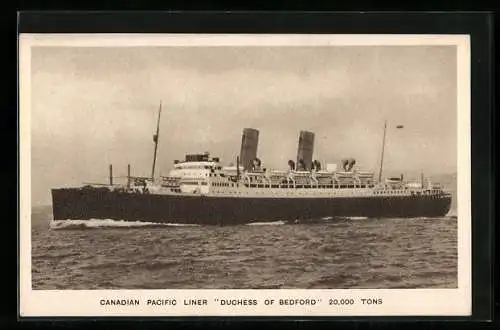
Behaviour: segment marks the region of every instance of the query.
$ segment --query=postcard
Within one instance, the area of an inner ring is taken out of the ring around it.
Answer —
[[[468,35],[105,34],[21,34],[19,38],[20,204],[20,316],[463,316],[471,314],[470,42]]]

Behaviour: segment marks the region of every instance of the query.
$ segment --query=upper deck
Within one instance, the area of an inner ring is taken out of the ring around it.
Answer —
[[[126,187],[117,188],[125,191],[158,194],[195,195],[228,197],[305,198],[390,196],[435,195],[445,194],[443,189],[438,185],[432,183],[428,180],[419,182],[405,182],[402,178],[389,178],[381,182],[374,181],[374,172],[352,167],[349,171],[334,169],[324,170],[313,169],[309,171],[292,169],[284,170],[269,170],[259,167],[247,171],[241,166],[222,166],[218,158],[210,158],[205,154],[198,158],[194,157],[183,161],[175,161],[173,166],[168,175],[155,180],[135,180],[128,182]]]

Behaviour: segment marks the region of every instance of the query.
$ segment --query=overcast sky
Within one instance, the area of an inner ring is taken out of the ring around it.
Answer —
[[[288,159],[295,159],[299,130],[310,130],[316,134],[314,157],[328,163],[334,163],[345,157],[354,157],[362,168],[377,170],[380,154],[384,120],[389,120],[384,167],[390,172],[454,173],[456,168],[456,48],[452,46],[318,46],[312,47],[157,47],[116,48],[32,47],[32,204],[37,205],[50,203],[50,187],[78,185],[84,182],[107,182],[108,164],[113,163],[115,175],[126,175],[127,164],[131,163],[133,175],[150,175],[153,153],[153,139],[159,103],[163,102],[157,173],[166,175],[174,159],[182,159],[185,153],[209,151],[225,163],[234,162],[239,152],[242,128],[251,127],[260,130],[259,156],[267,168],[286,168]],[[396,125],[404,125],[404,129],[396,129]]]

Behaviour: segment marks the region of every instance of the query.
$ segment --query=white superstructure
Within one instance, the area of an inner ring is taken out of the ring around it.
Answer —
[[[175,161],[174,165],[167,176],[163,176],[155,180],[140,178],[135,178],[134,183],[128,185],[128,190],[134,192],[141,191],[145,193],[162,194],[192,195],[232,197],[292,198],[317,198],[389,196],[407,196],[425,194],[439,194],[443,191],[440,186],[429,181],[421,182],[405,182],[400,178],[389,178],[382,182],[374,182],[374,172],[353,167],[348,171],[338,169],[334,171],[324,170],[298,171],[293,169],[283,170],[268,170],[262,169],[247,171],[241,166],[224,166],[220,163],[218,158],[209,158],[209,153],[186,157],[185,161]]]

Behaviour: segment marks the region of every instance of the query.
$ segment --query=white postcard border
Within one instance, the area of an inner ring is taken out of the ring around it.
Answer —
[[[19,109],[20,131],[20,203],[19,224],[20,250],[19,307],[21,316],[377,316],[465,316],[471,314],[471,190],[470,135],[470,39],[468,35],[283,35],[141,34],[21,34],[19,38],[19,80],[20,102]],[[31,290],[31,179],[31,144],[30,140],[31,124],[30,120],[31,102],[31,47],[37,46],[82,47],[91,46],[110,47],[197,46],[308,46],[453,45],[457,46],[457,163],[458,281],[458,289],[378,289],[326,290],[107,290]],[[140,299],[140,306],[110,306],[105,304],[107,299]],[[146,306],[146,299],[176,300],[176,305]],[[309,299],[309,305],[279,305],[280,299],[298,299],[297,303]],[[247,305],[232,306],[220,305],[223,299],[238,300],[247,299]],[[184,305],[184,299],[206,299],[209,304],[202,306]],[[362,304],[361,299],[381,299],[383,304]],[[339,305],[342,299],[345,303],[354,298],[355,305]],[[251,303],[257,299],[257,306]]]

